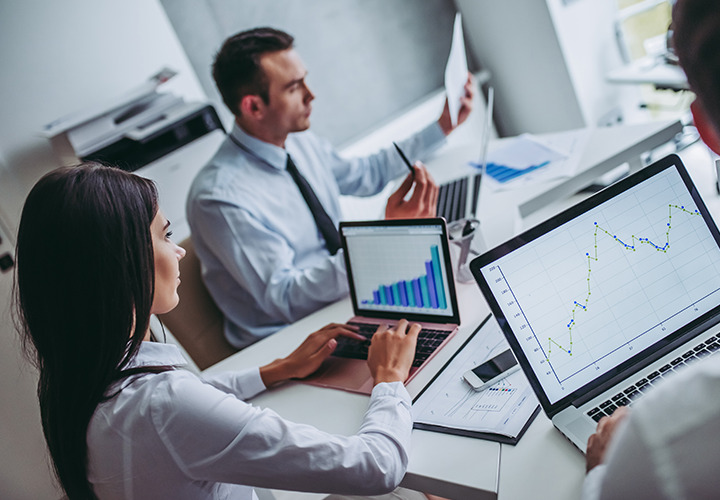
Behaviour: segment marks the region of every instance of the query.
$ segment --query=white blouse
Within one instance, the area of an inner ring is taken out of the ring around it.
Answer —
[[[363,422],[357,434],[349,437],[329,434],[308,425],[289,422],[271,410],[257,408],[243,401],[265,390],[258,368],[238,372],[229,372],[202,379],[183,369],[130,377],[121,383],[121,392],[98,407],[90,422],[87,437],[89,453],[89,479],[99,499],[257,499],[251,486],[313,492],[372,495],[392,491],[404,476],[407,466],[412,425],[410,396],[401,382],[378,384],[373,390]],[[144,341],[130,366],[165,365],[185,365],[185,360],[176,346]]]
[[[583,490],[583,500],[656,499],[678,500],[689,499],[720,498],[720,440],[717,435],[720,428],[720,355],[715,354],[690,365],[665,378],[634,405],[625,421],[620,424],[607,452],[605,463],[596,467],[587,475]]]

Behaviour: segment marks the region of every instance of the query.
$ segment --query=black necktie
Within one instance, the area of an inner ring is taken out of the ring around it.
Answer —
[[[315,194],[307,180],[300,174],[296,166],[288,154],[287,165],[287,170],[297,185],[312,214],[317,226],[325,240],[326,246],[331,255],[335,255],[341,246],[340,237],[337,229]]]

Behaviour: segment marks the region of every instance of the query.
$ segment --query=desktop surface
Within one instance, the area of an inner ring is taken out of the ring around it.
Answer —
[[[585,471],[585,456],[556,430],[542,411],[515,446],[471,438],[414,429],[409,467],[402,486],[450,498],[499,498],[505,500],[536,498],[568,499],[579,498]],[[491,248],[520,232],[523,222],[519,208],[524,203],[540,200],[540,208],[552,211],[566,208],[578,182],[588,184],[612,168],[670,140],[680,122],[664,122],[634,127],[618,127],[614,129],[593,129],[579,165],[580,179],[562,179],[516,192],[481,193],[478,212],[484,237]],[[366,396],[289,381],[253,398],[252,404],[273,409],[285,418],[314,425],[328,432],[350,435],[357,431],[368,403]],[[288,354],[304,340],[308,334],[331,322],[343,321],[352,315],[351,299],[347,298],[318,311],[209,368],[206,372],[243,369],[268,363]],[[410,396],[415,397],[464,342],[490,310],[476,284],[457,283],[461,323],[458,333],[407,386]],[[466,163],[474,159],[476,144],[444,149],[427,163],[436,181],[441,183],[473,170]],[[548,190],[558,195],[551,199],[543,197]],[[490,148],[497,147],[503,141],[493,141]]]

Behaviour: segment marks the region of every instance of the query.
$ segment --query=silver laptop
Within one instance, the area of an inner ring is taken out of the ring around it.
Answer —
[[[380,325],[391,327],[401,319],[419,323],[424,327],[419,336],[415,358],[408,382],[449,340],[456,332],[459,324],[459,312],[450,258],[446,225],[442,218],[407,220],[387,220],[340,223],[340,232],[343,245],[354,315],[348,322],[358,327],[360,333],[367,338],[365,342],[340,337],[335,351],[314,376],[306,380],[316,385],[369,394],[374,386],[366,361],[370,339]]]
[[[481,180],[487,166],[487,153],[492,127],[492,120],[494,105],[494,89],[490,86],[488,94],[485,119],[481,133],[481,152],[479,158],[480,170],[445,183],[439,186],[437,206],[437,217],[443,217],[448,223],[465,218],[475,218],[479,200]]]
[[[680,159],[673,154],[615,184],[584,201],[473,260],[470,268],[544,409],[556,427],[583,452],[600,418],[613,412],[619,406],[628,405],[678,369],[720,349],[720,234]]]

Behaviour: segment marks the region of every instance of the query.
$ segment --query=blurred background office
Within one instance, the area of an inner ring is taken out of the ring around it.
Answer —
[[[551,132],[591,126],[608,126],[684,116],[691,96],[679,86],[625,77],[610,81],[607,75],[622,68],[640,70],[666,67],[664,39],[670,19],[670,2],[657,0],[423,0],[263,0],[130,0],[115,2],[108,0],[29,0],[0,3],[0,103],[0,257],[10,254],[24,198],[37,179],[60,164],[48,141],[41,133],[45,125],[63,116],[97,106],[132,89],[165,66],[178,72],[163,88],[190,101],[211,102],[227,129],[232,121],[211,81],[210,68],[216,50],[228,35],[258,25],[270,25],[291,32],[309,71],[308,81],[315,94],[312,130],[344,148],[441,90],[455,12],[462,12],[469,68],[476,73],[485,70],[484,91],[490,83],[496,90],[494,121],[497,136]],[[48,469],[35,394],[35,373],[24,360],[9,315],[12,262],[6,260],[0,282],[0,499],[61,498]]]

